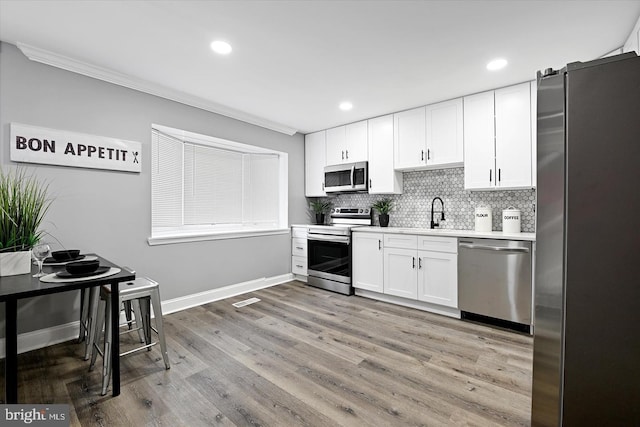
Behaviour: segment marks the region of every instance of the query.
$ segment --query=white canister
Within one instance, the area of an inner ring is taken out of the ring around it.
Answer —
[[[510,233],[521,233],[521,211],[513,207],[506,208],[502,212],[502,216],[503,232]]]
[[[490,207],[476,207],[475,212],[475,231],[488,232],[492,231],[492,211]]]

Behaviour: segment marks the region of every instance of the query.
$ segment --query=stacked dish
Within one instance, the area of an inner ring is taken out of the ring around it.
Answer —
[[[61,271],[57,273],[57,276],[61,278],[76,278],[87,277],[101,274],[106,272],[111,268],[106,266],[101,267],[98,259],[93,260],[89,260],[70,262],[65,265],[65,271]]]
[[[74,249],[64,249],[66,250],[54,251],[51,253],[51,257],[45,259],[43,263],[46,265],[63,265],[68,262],[77,261],[84,259],[85,255],[80,255],[80,250]]]

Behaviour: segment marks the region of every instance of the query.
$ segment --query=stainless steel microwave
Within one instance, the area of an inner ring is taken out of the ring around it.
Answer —
[[[368,191],[368,162],[356,162],[344,164],[328,166],[324,167],[324,174],[325,192],[329,193],[346,192],[364,192]]]

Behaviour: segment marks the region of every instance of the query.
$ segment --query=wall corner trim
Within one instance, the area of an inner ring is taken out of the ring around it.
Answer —
[[[224,116],[285,134],[290,136],[296,133],[296,129],[249,114],[214,102],[138,78],[109,69],[94,65],[56,53],[22,43],[17,41],[16,45],[28,59],[48,65],[135,90],[153,95]]]
[[[161,302],[164,316],[165,315],[208,303],[220,300],[295,280],[293,274],[288,273],[282,275],[265,278],[261,278],[210,290]],[[29,332],[18,335],[18,350],[19,354],[49,346],[68,341],[78,339],[79,321],[69,323]],[[0,338],[0,359],[5,357],[6,345],[5,338]],[[124,318],[120,321],[124,322]]]

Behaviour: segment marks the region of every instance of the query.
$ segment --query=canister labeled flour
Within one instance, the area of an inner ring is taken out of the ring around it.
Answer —
[[[475,231],[488,232],[492,231],[492,212],[490,207],[476,207],[475,212]]]
[[[513,207],[508,208],[503,210],[502,214],[503,232],[512,233],[521,233],[521,211]]]

